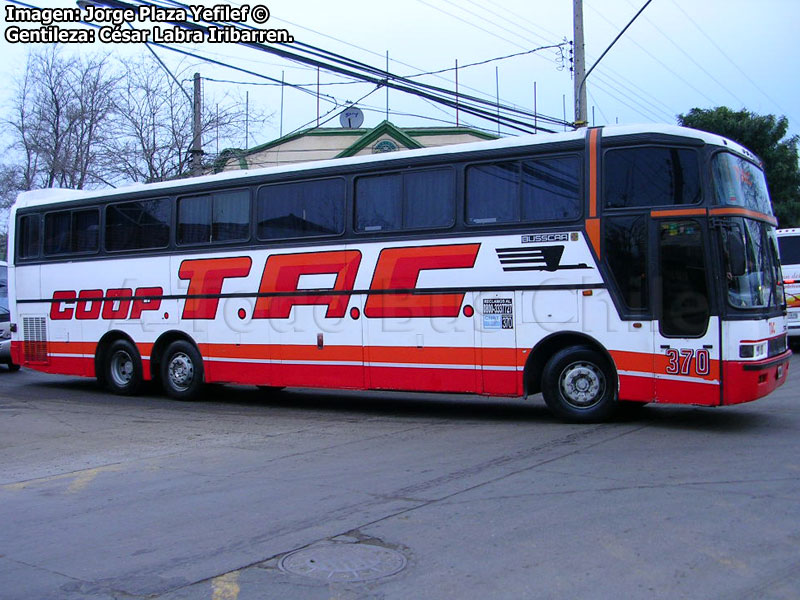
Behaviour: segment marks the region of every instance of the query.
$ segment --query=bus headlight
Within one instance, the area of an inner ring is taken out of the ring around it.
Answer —
[[[767,344],[766,340],[761,342],[753,343],[741,343],[739,349],[739,358],[753,358],[758,359],[767,357]]]

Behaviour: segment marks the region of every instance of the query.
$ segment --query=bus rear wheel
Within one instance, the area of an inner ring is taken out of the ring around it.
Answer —
[[[165,351],[163,360],[161,362],[161,379],[164,390],[171,397],[178,400],[195,400],[203,386],[204,374],[203,364],[200,354],[193,344],[183,340],[179,340],[170,344]]]
[[[572,422],[595,422],[607,420],[617,410],[615,377],[609,363],[600,353],[585,346],[565,348],[555,353],[545,365],[542,375],[542,392],[546,403],[550,410],[562,419]]]
[[[135,395],[142,384],[142,368],[140,356],[135,346],[127,340],[120,339],[112,343],[106,355],[103,377],[103,382],[112,393],[123,395]]]

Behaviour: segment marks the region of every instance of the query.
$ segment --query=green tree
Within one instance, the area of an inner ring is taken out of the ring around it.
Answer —
[[[800,227],[800,167],[798,163],[798,145],[800,139],[797,135],[786,137],[788,126],[788,120],[785,116],[759,115],[746,110],[736,111],[726,107],[718,107],[713,109],[692,108],[687,114],[678,115],[677,120],[680,125],[718,134],[740,143],[756,154],[762,160],[775,212],[781,227]]]

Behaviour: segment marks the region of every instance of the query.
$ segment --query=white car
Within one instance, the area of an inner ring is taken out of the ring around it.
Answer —
[[[11,371],[15,371],[19,370],[20,366],[12,362],[11,351],[10,310],[9,312],[8,294],[7,263],[0,261],[0,363],[6,364]]]

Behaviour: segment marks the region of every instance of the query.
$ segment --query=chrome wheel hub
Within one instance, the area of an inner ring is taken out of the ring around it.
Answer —
[[[119,387],[125,387],[130,383],[134,375],[134,371],[133,360],[129,353],[119,349],[112,357],[111,362],[110,375],[115,385]]]
[[[568,403],[578,408],[588,408],[599,402],[605,391],[606,384],[604,375],[597,366],[590,363],[578,362],[566,367],[562,372],[559,383],[561,394]]]
[[[193,363],[190,357],[183,353],[178,353],[172,356],[168,369],[168,375],[172,384],[176,389],[183,390],[187,389],[191,384],[194,377],[194,368]]]

